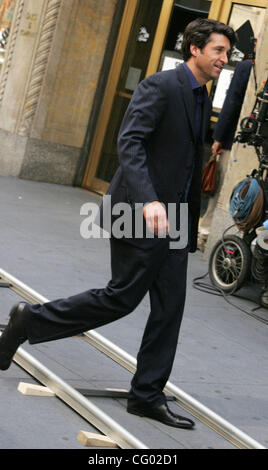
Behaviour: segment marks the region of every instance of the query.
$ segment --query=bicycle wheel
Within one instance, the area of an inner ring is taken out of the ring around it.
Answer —
[[[249,247],[244,240],[237,236],[233,235],[229,235],[224,238],[224,242],[220,239],[214,247],[211,253],[209,261],[209,275],[212,283],[218,288],[227,293],[234,292],[241,287],[244,282],[249,276],[251,268],[251,252]]]

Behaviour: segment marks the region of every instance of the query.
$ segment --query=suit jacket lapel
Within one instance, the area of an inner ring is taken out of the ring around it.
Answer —
[[[202,125],[201,138],[202,142],[204,142],[206,136],[206,132],[208,127],[208,122],[210,118],[211,110],[212,106],[211,101],[208,96],[208,95],[206,90],[206,94],[205,99],[203,105],[202,121]]]
[[[182,65],[181,65],[176,69],[177,73],[177,76],[182,86],[183,95],[183,99],[185,106],[186,113],[194,139],[195,139],[195,124],[194,120],[195,106],[193,92],[188,78],[187,73]]]
[[[176,70],[178,79],[182,86],[184,105],[185,103],[186,115],[187,115],[191,130],[193,135],[193,139],[195,140],[195,105],[193,93],[187,74],[183,66],[181,64]],[[204,141],[207,128],[208,121],[208,117],[211,111],[211,102],[206,92],[205,100],[203,104],[202,123],[201,140]]]

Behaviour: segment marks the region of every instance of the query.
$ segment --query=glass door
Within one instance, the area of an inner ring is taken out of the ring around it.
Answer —
[[[140,81],[145,78],[146,70],[150,56],[154,38],[162,5],[162,0],[144,0],[139,3],[131,30],[130,37],[126,50],[125,56],[118,83],[110,118],[96,175],[97,178],[107,182],[110,182],[118,166],[117,147],[116,149],[117,137],[121,122],[134,91]]]
[[[104,194],[119,164],[117,153],[117,135],[125,112],[135,89],[140,81],[146,76],[148,64],[152,53],[157,29],[161,15],[170,15],[173,5],[173,0],[128,0],[125,8],[113,61],[104,98],[90,155],[88,167],[84,179],[83,186]]]
[[[238,29],[249,18],[256,36],[260,30],[265,9],[268,5],[268,0],[126,0],[126,3],[111,67],[92,143],[87,167],[85,173],[82,186],[104,195],[119,164],[117,153],[117,136],[125,112],[137,85],[143,78],[159,70],[177,66],[181,59],[180,48],[180,42],[183,31],[187,23],[199,16],[217,19],[231,25],[234,29]],[[211,97],[214,102],[214,110],[211,121],[217,121],[223,100],[223,93],[216,93],[224,88],[219,82],[215,81],[207,85]],[[222,71],[221,78],[227,78],[224,84],[226,92],[234,69],[241,57],[236,54],[225,74]]]

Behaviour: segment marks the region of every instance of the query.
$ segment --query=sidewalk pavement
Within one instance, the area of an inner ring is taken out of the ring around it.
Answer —
[[[191,286],[193,279],[206,273],[208,268],[199,251],[189,258],[188,291],[185,312],[175,361],[170,381],[231,423],[268,448],[268,425],[267,400],[268,393],[267,372],[268,361],[267,346],[267,326],[228,304],[223,298],[198,291]],[[80,216],[80,207],[86,202],[95,201],[100,202],[100,198],[82,189],[23,180],[1,176],[0,180],[1,246],[1,268],[20,280],[50,300],[75,294],[91,288],[103,287],[110,277],[109,252],[109,240],[83,239],[80,234],[80,225],[85,216]],[[16,391],[19,381],[35,381],[14,363],[7,372],[0,372],[0,404],[1,422],[0,449],[83,449],[76,437],[80,430],[92,431],[90,425],[56,398],[25,397]],[[107,387],[128,388],[132,375],[80,339],[70,338],[32,346],[27,343],[22,347],[74,387],[103,388]],[[151,448],[178,449],[193,449],[206,448],[225,449],[234,448],[231,444],[198,421],[194,431],[175,429],[150,420],[130,415],[125,411],[126,401],[94,397],[93,402]],[[118,321],[98,329],[99,333],[136,357],[148,313],[149,300],[146,296],[134,313]],[[10,308],[19,297],[8,289],[1,288],[0,323],[7,323]],[[233,302],[249,311],[255,306],[252,302],[234,297]],[[268,318],[268,310],[260,309],[261,316]],[[181,414],[189,415],[181,409]]]

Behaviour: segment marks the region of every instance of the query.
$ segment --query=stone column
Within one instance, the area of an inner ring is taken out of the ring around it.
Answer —
[[[232,191],[236,184],[250,174],[251,170],[258,167],[258,160],[254,148],[247,146],[243,149],[243,144],[234,143],[232,148],[224,181],[213,217],[209,236],[204,256],[207,260],[210,253],[217,240],[221,238],[223,232],[226,228],[234,223],[229,211],[229,202]],[[268,77],[268,9],[266,9],[263,25],[260,36],[258,39],[256,57],[256,66],[257,86],[259,90]],[[254,105],[256,97],[254,76],[252,70],[239,120],[239,124],[243,117],[249,116]],[[237,232],[235,228],[229,232],[229,234]]]
[[[8,46],[0,77],[0,135],[2,143],[0,153],[0,174],[23,177],[29,179],[66,184],[72,184],[85,135],[99,77],[100,71],[117,0],[32,0],[17,0]]]

